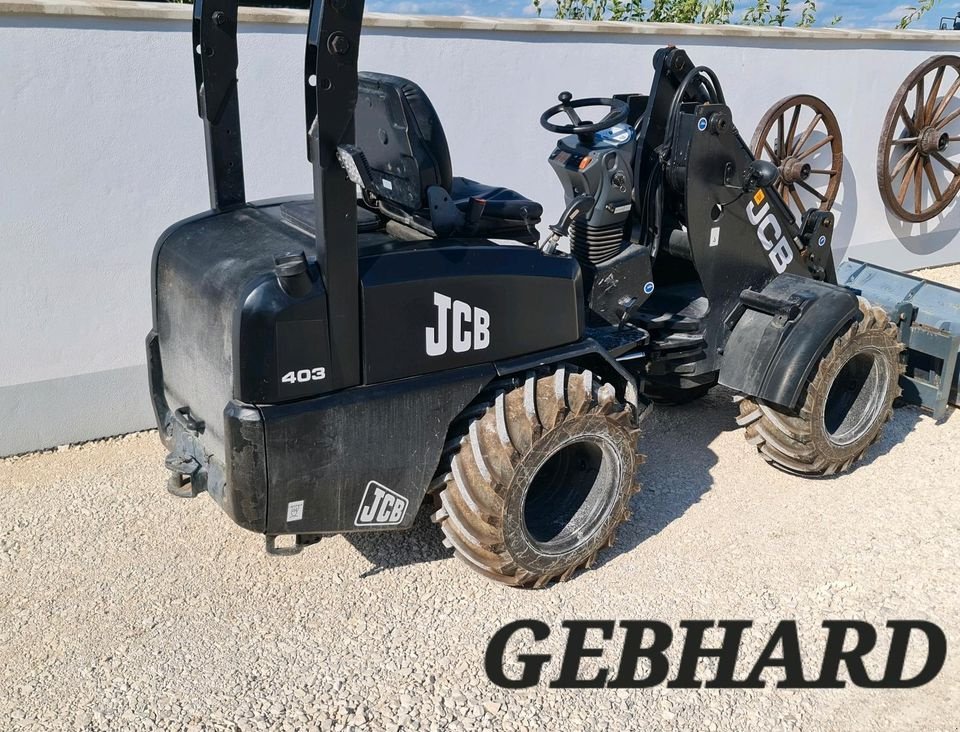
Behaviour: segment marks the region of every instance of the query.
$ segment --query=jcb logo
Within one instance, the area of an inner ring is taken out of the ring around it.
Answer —
[[[757,227],[757,236],[768,255],[777,273],[782,274],[793,259],[793,251],[789,241],[784,235],[779,221],[771,210],[762,190],[758,190],[757,194],[747,203],[746,212],[750,223]]]
[[[437,310],[437,325],[425,328],[426,340],[426,354],[431,357],[444,355],[452,347],[453,353],[462,353],[472,350],[484,350],[490,345],[490,317],[488,311],[478,307],[472,307],[468,303],[454,299],[439,293],[434,293],[434,304]]]
[[[355,519],[355,526],[386,526],[400,524],[406,512],[409,500],[375,481],[369,481]]]

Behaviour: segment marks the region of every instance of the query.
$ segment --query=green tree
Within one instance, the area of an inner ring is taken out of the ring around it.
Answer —
[[[711,24],[727,24],[734,22],[747,25],[786,26],[791,22],[791,0],[753,0],[738,19],[734,20],[735,0],[650,0],[646,6],[644,0],[557,0],[555,17],[559,19],[590,20],[604,20],[628,22],[665,22]],[[808,28],[816,24],[816,0],[803,0],[800,4],[800,16],[794,25],[801,28]],[[532,0],[538,16],[542,14],[544,0]],[[843,18],[835,15],[829,25],[837,25]],[[940,0],[920,0],[922,5]]]

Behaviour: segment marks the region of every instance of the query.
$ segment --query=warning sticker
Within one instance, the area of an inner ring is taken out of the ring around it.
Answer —
[[[304,503],[303,499],[298,501],[289,502],[287,507],[286,522],[300,521],[303,517]]]
[[[753,197],[753,201],[756,206],[762,204],[765,199],[765,195],[762,189],[758,189]]]

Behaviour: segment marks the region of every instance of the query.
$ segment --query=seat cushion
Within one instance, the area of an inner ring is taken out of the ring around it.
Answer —
[[[540,204],[523,196],[515,191],[507,188],[488,185],[462,177],[454,177],[450,191],[452,199],[460,210],[466,211],[470,203],[470,199],[476,199],[484,202],[482,215],[486,217],[506,219],[531,219],[538,223],[543,210]]]

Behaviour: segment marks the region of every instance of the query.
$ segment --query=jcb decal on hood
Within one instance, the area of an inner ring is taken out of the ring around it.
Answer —
[[[490,345],[490,316],[487,310],[472,306],[467,303],[439,293],[434,293],[434,303],[437,321],[435,326],[425,327],[426,341],[426,354],[431,357],[444,355],[452,347],[453,353],[462,353],[472,350],[484,350]]]

